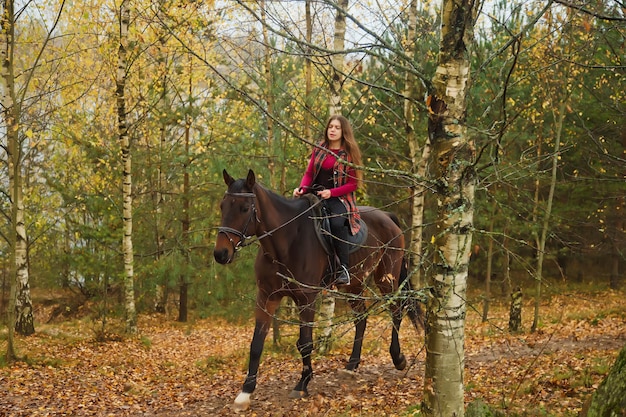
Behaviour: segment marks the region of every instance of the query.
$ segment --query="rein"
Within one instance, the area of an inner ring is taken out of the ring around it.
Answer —
[[[286,226],[315,208],[315,207],[323,202],[319,200],[311,205],[304,211],[299,214],[288,221],[271,230],[264,233],[260,236],[257,236],[256,239],[248,241],[252,236],[247,235],[247,230],[249,225],[253,220],[253,215],[256,222],[260,223],[257,210],[255,203],[252,203],[252,211],[242,231],[226,226],[222,226],[218,227],[218,233],[225,233],[231,244],[235,253],[244,247],[248,246],[268,236],[270,236],[275,232]],[[226,192],[226,195],[237,197],[250,198],[256,199],[256,194],[252,193]],[[239,242],[235,243],[233,241],[229,234],[233,234],[240,238]]]

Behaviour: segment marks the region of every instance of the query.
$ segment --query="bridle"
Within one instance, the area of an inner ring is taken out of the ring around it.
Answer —
[[[288,221],[269,231],[264,233],[256,238],[255,240],[247,241],[254,236],[247,233],[248,228],[253,221],[260,223],[256,206],[254,202],[257,197],[255,193],[249,192],[227,192],[224,195],[229,196],[254,199],[251,205],[251,211],[242,231],[226,226],[218,226],[218,235],[221,233],[225,234],[231,244],[233,251],[233,257],[239,250],[256,242],[268,236],[312,210],[318,205],[322,203],[322,200],[319,200],[313,204],[306,210],[302,212]],[[230,234],[238,236],[239,240],[236,244],[231,237]]]
[[[230,227],[224,226],[218,227],[218,233],[224,233],[230,242],[233,249],[233,255],[244,247],[249,245],[253,242],[245,242],[253,236],[246,233],[253,219],[258,223],[260,223],[257,213],[256,205],[254,202],[257,196],[253,193],[226,192],[226,196],[249,198],[253,199],[251,206],[251,211],[242,231]],[[236,243],[234,242],[230,235],[236,235],[240,240]]]

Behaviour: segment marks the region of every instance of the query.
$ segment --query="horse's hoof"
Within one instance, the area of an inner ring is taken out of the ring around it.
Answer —
[[[407,362],[405,357],[402,353],[401,356],[397,363],[394,360],[394,365],[397,370],[401,370],[400,371],[405,369],[407,365]]]
[[[252,394],[248,393],[240,392],[242,393],[239,393],[235,400],[233,404],[233,409],[236,411],[246,411],[250,406],[251,402],[250,398]]]
[[[340,369],[338,372],[340,376],[344,377],[353,378],[353,379],[356,378],[356,372],[355,370],[345,369]]]
[[[291,399],[300,399],[308,397],[308,393],[309,392],[305,391],[292,390],[288,397]]]

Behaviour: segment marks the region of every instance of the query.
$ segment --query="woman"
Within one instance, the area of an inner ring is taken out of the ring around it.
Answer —
[[[341,264],[339,274],[335,282],[339,285],[349,285],[350,281],[348,270],[349,258],[348,233],[355,234],[359,231],[360,226],[359,221],[360,217],[356,204],[355,192],[362,181],[362,172],[353,166],[362,166],[361,153],[353,134],[352,128],[348,120],[339,114],[330,117],[324,132],[324,139],[313,151],[306,170],[299,186],[293,192],[293,197],[299,197],[311,187],[315,186],[322,187],[321,191],[316,192],[317,196],[323,200],[330,214],[330,224],[336,252]],[[346,161],[352,165],[347,166]]]

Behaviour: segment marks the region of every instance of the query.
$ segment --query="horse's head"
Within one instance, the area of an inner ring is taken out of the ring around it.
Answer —
[[[224,180],[228,188],[220,205],[221,215],[221,221],[214,251],[214,257],[217,262],[221,264],[226,264],[232,261],[236,252],[246,244],[246,239],[254,235],[256,231],[256,225],[258,221],[256,207],[256,197],[253,190],[256,182],[254,172],[249,170],[247,178],[236,180],[229,175],[224,168],[223,175]]]

